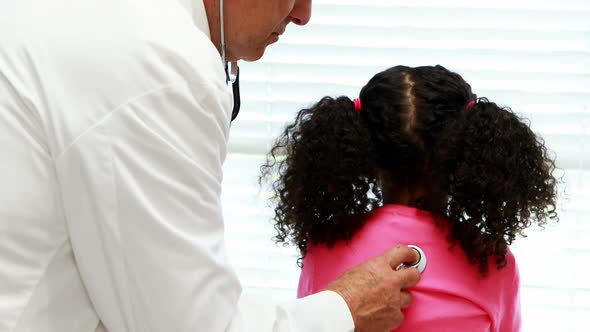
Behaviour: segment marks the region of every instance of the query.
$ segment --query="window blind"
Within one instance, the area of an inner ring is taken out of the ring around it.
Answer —
[[[280,42],[270,47],[261,62],[241,63],[242,112],[232,127],[222,195],[228,250],[246,292],[263,294],[281,300],[294,299],[299,273],[296,250],[275,245],[270,238],[276,234],[271,223],[272,209],[266,205],[269,193],[257,183],[259,168],[272,143],[287,122],[292,120],[296,112],[327,95],[356,97],[362,86],[377,72],[398,64],[411,66],[440,64],[463,75],[478,95],[507,106],[531,121],[532,128],[543,137],[556,156],[561,180],[559,206],[560,222],[543,230],[531,229],[525,239],[517,239],[512,248],[520,266],[522,290],[523,331],[587,331],[590,312],[590,0],[534,1],[479,0],[415,1],[379,0],[315,0],[311,23],[304,28],[291,26]]]

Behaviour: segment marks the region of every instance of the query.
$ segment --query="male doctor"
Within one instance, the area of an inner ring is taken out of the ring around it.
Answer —
[[[417,259],[413,250],[401,245],[346,273],[322,293],[283,304],[242,295],[240,284],[226,256],[220,200],[222,173],[233,105],[222,60],[258,60],[268,45],[278,40],[288,24],[306,25],[311,15],[311,0],[226,0],[224,9],[218,0],[21,0],[0,2],[0,223],[0,331],[23,332],[62,332],[315,331],[387,331],[400,325],[403,317],[400,310],[412,301],[406,289],[418,282],[419,274],[414,268],[395,272],[392,267]],[[221,15],[224,19],[224,39],[221,35]]]

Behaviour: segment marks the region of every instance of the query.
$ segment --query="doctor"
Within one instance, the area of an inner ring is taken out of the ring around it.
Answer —
[[[220,54],[224,52],[228,61],[260,59],[268,45],[278,40],[288,24],[306,25],[311,15],[311,0],[225,0],[224,16],[225,52],[222,48],[219,0],[19,0],[0,3],[0,207],[0,331],[72,332],[299,331],[386,331],[402,324],[401,308],[409,305],[412,299],[406,290],[420,279],[416,269],[393,271],[392,267],[417,259],[413,250],[401,245],[346,273],[324,292],[285,304],[241,295],[240,284],[226,257],[220,201],[222,174],[233,104]]]

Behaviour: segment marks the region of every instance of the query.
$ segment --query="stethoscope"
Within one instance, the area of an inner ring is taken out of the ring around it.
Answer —
[[[233,121],[237,116],[239,112],[240,108],[240,98],[239,75],[239,67],[237,61],[233,62],[228,62],[226,55],[225,35],[224,26],[224,0],[220,0],[220,28],[221,50],[221,54],[222,62],[226,76],[226,84],[231,84],[232,88],[233,98],[233,103],[234,103],[232,112],[231,121]]]

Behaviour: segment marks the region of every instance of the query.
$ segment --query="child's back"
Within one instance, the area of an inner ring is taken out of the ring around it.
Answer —
[[[387,205],[374,211],[362,229],[355,234],[349,243],[341,242],[330,248],[324,245],[310,246],[303,261],[303,267],[299,283],[298,297],[303,297],[326,289],[329,284],[347,270],[383,252],[395,244],[410,241],[421,248],[427,256],[427,265],[417,286],[412,289],[413,301],[412,305],[404,311],[405,316],[404,323],[396,332],[423,332],[490,331],[511,332],[520,330],[519,281],[518,270],[512,254],[508,251],[506,268],[499,270],[491,266],[486,277],[480,275],[476,266],[469,264],[463,251],[458,247],[450,249],[445,233],[436,226],[434,217],[430,213],[409,207],[397,205]]]
[[[428,264],[418,285],[411,290],[416,300],[407,311],[403,331],[518,331],[520,324],[517,267],[508,246],[533,223],[541,225],[555,219],[556,180],[552,175],[555,165],[542,139],[536,136],[527,123],[508,108],[476,96],[462,77],[440,66],[412,67],[397,66],[377,74],[363,87],[358,99],[325,97],[310,108],[300,111],[294,123],[286,127],[271,151],[269,161],[263,168],[264,174],[273,176],[276,196],[275,225],[278,241],[296,244],[303,258],[303,268],[299,292],[301,296],[322,290],[345,270],[380,254],[397,243],[413,244],[422,248],[427,256]]]

